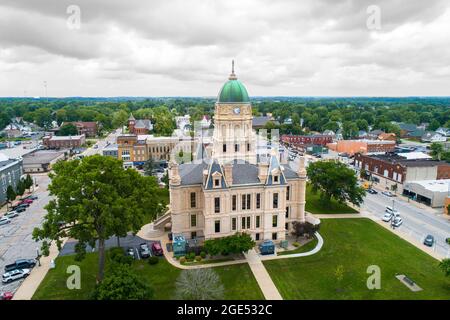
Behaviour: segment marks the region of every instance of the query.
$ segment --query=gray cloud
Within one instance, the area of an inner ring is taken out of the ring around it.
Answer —
[[[289,0],[199,1],[195,0],[147,1],[78,0],[75,4],[81,7],[81,30],[70,30],[66,27],[67,7],[75,3],[71,0],[42,0],[38,1],[16,0],[2,0],[0,7],[0,74],[0,95],[14,95],[15,88],[23,86],[24,78],[20,73],[27,73],[27,82],[31,87],[40,85],[44,73],[47,80],[54,78],[55,92],[61,95],[124,95],[131,94],[148,95],[156,91],[163,95],[214,95],[228,75],[231,57],[236,59],[238,75],[248,86],[251,94],[260,95],[279,94],[302,95],[362,94],[383,95],[396,87],[398,94],[431,94],[445,94],[450,80],[450,20],[450,6],[446,0],[359,0],[337,1],[331,0],[301,1]],[[381,7],[382,30],[373,33],[366,28],[366,7],[373,4]],[[408,81],[405,85],[405,73]]]

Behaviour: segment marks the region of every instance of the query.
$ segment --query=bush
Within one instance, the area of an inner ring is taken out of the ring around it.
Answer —
[[[156,265],[159,261],[159,259],[157,257],[153,256],[151,257],[149,257],[148,261],[150,265]]]
[[[186,256],[185,258],[184,256],[179,259],[180,264],[182,264],[186,263]]]
[[[301,245],[297,242],[293,242],[295,243],[291,244],[295,247],[299,247]]]
[[[117,264],[122,264],[131,265],[133,261],[133,259],[131,256],[127,255],[124,254],[123,248],[118,247],[114,247],[109,250],[109,256],[112,262],[119,263]]]
[[[199,262],[202,260],[202,257],[200,256],[196,256],[195,259],[198,263]]]
[[[194,260],[195,258],[195,252],[192,252],[188,253],[186,258],[188,259],[186,260]]]
[[[206,258],[206,252],[205,251],[201,251],[200,254],[201,258],[204,259]]]
[[[450,244],[450,238],[446,238],[447,245],[448,244]]]

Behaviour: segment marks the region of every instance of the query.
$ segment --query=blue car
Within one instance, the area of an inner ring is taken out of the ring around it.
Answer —
[[[435,240],[433,236],[431,235],[427,235],[425,239],[424,240],[424,245],[431,247],[434,245]]]

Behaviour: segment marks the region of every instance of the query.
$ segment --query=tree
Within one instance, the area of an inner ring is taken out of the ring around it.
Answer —
[[[33,185],[33,180],[30,175],[31,174],[27,174],[26,179],[25,177],[24,184],[26,189],[30,189]]]
[[[120,110],[118,111],[113,113],[112,118],[112,126],[115,128],[120,128],[126,124],[129,117],[128,114],[128,112],[124,110]]]
[[[144,218],[149,216],[154,219],[156,217],[159,200],[157,196],[159,190],[155,178],[142,176],[134,169],[123,169],[122,162],[113,158],[94,155],[78,160],[59,162],[53,166],[54,172],[50,174],[51,182],[48,189],[54,197],[45,208],[48,212],[44,219],[42,226],[33,230],[33,239],[42,241],[42,251],[44,255],[48,255],[49,241],[55,241],[59,248],[63,238],[67,237],[77,239],[76,251],[78,260],[85,258],[87,243],[93,248],[98,240],[99,255],[98,266],[98,281],[103,280],[105,260],[105,240],[114,235],[123,236],[130,231],[136,234],[144,223]],[[63,220],[64,225],[60,226]]]
[[[319,225],[314,225],[308,222],[305,222],[295,221],[292,223],[293,231],[290,233],[297,238],[296,239],[297,241],[299,237],[305,236],[309,238],[313,237],[314,233],[318,231],[319,229]]]
[[[206,269],[197,269],[183,270],[178,278],[176,282],[176,299],[185,300],[220,300],[224,298],[224,288],[218,275],[211,267]]]
[[[102,282],[97,285],[93,294],[93,298],[96,300],[138,300],[153,299],[153,290],[146,282],[142,281],[138,275],[132,271],[130,267],[125,264],[121,264],[115,263],[106,275]]]
[[[439,267],[444,273],[446,277],[450,276],[450,258],[445,258],[447,259],[443,259],[439,264]]]
[[[62,126],[58,132],[57,135],[62,136],[66,136],[77,135],[78,131],[76,126],[75,125],[71,123],[67,123]]]
[[[145,173],[147,176],[151,176],[153,173],[154,168],[155,170],[155,164],[152,158],[149,158],[144,164],[143,168]]]
[[[355,122],[344,122],[343,125],[343,136],[345,139],[349,139],[357,137],[359,129]]]
[[[25,182],[21,179],[20,178],[16,185],[16,194],[20,196],[22,196],[24,193],[26,189],[25,184]]]
[[[254,247],[256,244],[248,233],[237,233],[231,236],[213,239],[207,240],[205,241],[204,246],[205,250],[211,255],[215,255],[220,254],[224,255],[241,253],[246,252]]]
[[[435,142],[430,145],[430,147],[431,153],[430,153],[434,160],[441,160],[441,156],[444,151],[444,149],[443,144]]]
[[[6,197],[7,197],[8,204],[15,200],[17,196],[15,190],[14,192],[14,188],[10,185],[8,185],[6,193]]]
[[[320,198],[324,204],[329,204],[332,198],[341,203],[348,201],[356,205],[360,205],[363,201],[363,197],[365,196],[365,189],[359,186],[357,182],[357,178],[354,171],[341,162],[335,161],[317,161],[309,165],[307,169],[307,174],[310,180],[310,183],[314,192],[320,191]]]

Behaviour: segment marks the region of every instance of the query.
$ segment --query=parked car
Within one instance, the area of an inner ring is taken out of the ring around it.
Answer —
[[[368,193],[373,194],[377,194],[379,193],[375,190],[371,188],[370,187],[367,191]]]
[[[386,206],[386,208],[385,212],[394,214],[398,215],[399,214],[397,210],[389,206]]]
[[[152,251],[152,253],[156,256],[162,256],[163,254],[163,250],[159,242],[153,242],[151,247]]]
[[[2,292],[4,293],[0,293],[0,300],[12,300],[13,297],[13,293],[11,292]]]
[[[15,210],[18,208],[26,208],[30,206],[30,204],[28,203],[20,203],[20,204],[13,206],[12,209]]]
[[[387,222],[391,221],[391,220],[393,216],[393,214],[391,213],[386,212],[382,218],[382,221]]]
[[[147,258],[151,256],[151,252],[147,244],[148,243],[141,243],[139,246],[140,252],[140,256],[143,258]]]
[[[2,275],[2,282],[5,283],[10,283],[10,282],[24,278],[26,278],[30,273],[30,269],[15,269],[17,270],[13,270]]]
[[[383,191],[382,194],[389,197],[394,197],[395,195],[389,191]]]
[[[7,217],[3,217],[1,218],[0,219],[0,225],[5,225],[10,223],[12,221]]]
[[[9,218],[11,218],[9,219],[19,216],[19,212],[15,211],[10,211],[8,212],[3,216]]]
[[[26,211],[26,207],[22,206],[18,206],[20,207],[17,207],[13,210],[19,213],[24,212]]]
[[[29,204],[33,203],[33,200],[28,198],[23,200],[19,203],[19,205],[24,204]]]
[[[434,245],[435,240],[433,236],[431,235],[427,235],[424,240],[424,245],[431,247]]]
[[[5,266],[4,268],[5,272],[7,272],[18,269],[29,269],[33,268],[36,264],[37,261],[34,259],[18,259],[13,263]]]
[[[134,248],[130,247],[128,249],[127,247],[126,253],[127,255],[133,257],[131,258],[135,259],[135,253]]]
[[[402,218],[398,216],[399,217],[395,217],[392,224],[395,227],[399,227],[401,226],[403,222]]]
[[[34,195],[30,195],[22,199],[23,200],[29,199],[33,200],[37,200],[38,198],[38,196]]]

